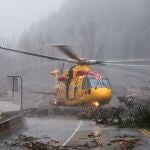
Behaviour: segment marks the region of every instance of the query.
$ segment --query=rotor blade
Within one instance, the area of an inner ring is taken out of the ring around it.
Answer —
[[[150,58],[146,58],[142,59],[132,59],[122,60],[118,60],[104,61],[97,61],[98,64],[98,62],[103,63],[122,63],[126,62],[124,63],[137,62],[145,62],[150,61]]]
[[[80,58],[73,52],[69,46],[65,45],[59,45],[55,44],[57,45],[53,44],[47,44],[50,46],[54,46],[55,47],[68,56],[73,59],[80,61]]]
[[[78,61],[71,59],[67,59],[54,57],[42,55],[34,53],[26,52],[27,51],[22,51],[14,49],[7,48],[5,47],[1,47],[0,45],[0,49],[2,49],[7,51],[16,52],[14,53],[19,53],[27,55],[29,55],[37,57],[41,57],[42,58],[54,60],[65,61],[73,63],[76,63]]]
[[[101,61],[93,60],[89,60],[84,63],[88,65],[93,65],[97,64],[102,65],[117,66],[122,66],[135,67],[150,67],[150,65],[148,64],[135,64],[121,63],[122,62],[118,63],[116,62],[114,63],[110,62],[112,63],[107,63],[107,61]],[[148,58],[147,60],[149,60]]]
[[[85,63],[89,65],[99,64],[100,65],[109,65],[107,64],[112,65],[120,65],[118,64],[122,65],[124,64],[125,65],[131,65],[129,66],[133,65],[137,65],[132,63],[145,62],[150,62],[150,59],[133,59],[131,60],[119,60],[109,61],[105,61],[91,60],[86,60]],[[129,64],[130,62],[131,64],[132,65]]]
[[[102,63],[102,65],[115,66],[119,66],[132,67],[150,67],[150,65],[145,65],[131,64],[123,64],[119,63],[121,64],[113,63]]]

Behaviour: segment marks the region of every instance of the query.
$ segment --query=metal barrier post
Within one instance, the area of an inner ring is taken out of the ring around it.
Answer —
[[[23,80],[21,76],[6,76],[12,78],[13,80],[13,93],[14,93],[14,78],[20,78],[21,84],[21,105],[20,109],[22,112],[23,108]],[[14,95],[14,94],[13,94],[13,95]]]

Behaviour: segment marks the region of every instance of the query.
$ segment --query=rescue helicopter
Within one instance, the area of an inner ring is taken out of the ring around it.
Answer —
[[[91,105],[97,107],[100,105],[108,103],[111,99],[112,95],[112,90],[109,79],[105,77],[103,77],[100,73],[96,71],[91,68],[91,65],[110,65],[131,66],[145,66],[143,65],[137,65],[132,63],[147,61],[150,61],[150,59],[138,59],[122,60],[108,61],[90,60],[86,60],[88,59],[78,57],[72,50],[69,46],[65,45],[51,44],[50,46],[56,47],[56,48],[62,52],[67,56],[70,57],[69,59],[61,58],[33,53],[28,52],[9,48],[3,47],[0,46],[0,50],[4,50],[22,54],[27,55],[29,55],[46,59],[58,61],[68,62],[74,64],[69,70],[64,70],[62,69],[54,71],[50,73],[55,76],[56,84],[57,82],[54,92],[50,93],[51,94],[55,95],[57,100],[55,103],[58,105],[67,105],[71,106],[86,105]],[[41,93],[43,92],[38,92]]]

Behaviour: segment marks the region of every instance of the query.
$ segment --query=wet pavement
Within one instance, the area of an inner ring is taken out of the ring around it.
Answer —
[[[80,120],[68,118],[67,119],[59,117],[55,118],[26,118],[25,121],[25,125],[24,127],[13,134],[0,140],[0,149],[8,149],[10,148],[9,143],[11,143],[15,140],[13,139],[17,139],[19,135],[24,135],[28,137],[32,137],[36,138],[45,143],[51,141],[49,140],[54,139],[60,141],[59,145],[60,144],[62,144],[72,133],[76,127],[79,121]],[[14,149],[16,148],[15,146]]]
[[[73,146],[80,147],[85,146],[89,149],[97,150],[101,149],[102,150],[108,150],[108,149],[112,150],[117,149],[122,150],[128,149],[149,150],[150,146],[150,137],[145,136],[144,134],[140,132],[136,129],[129,129],[113,127],[114,126],[95,125],[95,123],[91,121],[83,121],[82,124],[81,128],[79,130],[72,140],[68,143],[68,146]]]
[[[113,127],[113,126],[96,125],[94,121],[82,120],[78,120],[74,118],[68,118],[59,117],[55,118],[26,118],[26,124],[24,127],[8,137],[6,137],[0,140],[0,149],[13,150],[27,149],[29,148],[20,147],[14,144],[15,139],[16,139],[20,138],[23,142],[23,138],[26,139],[26,137],[30,137],[30,139],[36,138],[38,142],[47,143],[51,141],[52,139],[56,142],[59,147],[59,149],[83,149],[83,150],[87,149],[100,150],[98,149],[106,150],[110,149],[115,150],[113,149],[122,150],[128,149],[145,150],[149,150],[150,146],[150,137],[147,136],[137,129],[129,129]],[[13,147],[12,145],[13,142]]]

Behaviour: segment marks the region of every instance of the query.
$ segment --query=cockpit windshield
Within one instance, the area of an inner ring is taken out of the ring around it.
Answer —
[[[110,83],[108,79],[107,78],[103,78],[99,80],[98,80],[94,78],[89,78],[90,86],[93,88],[103,87],[110,88]]]

